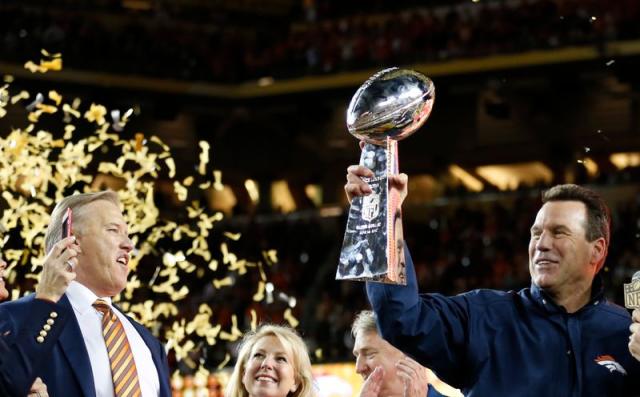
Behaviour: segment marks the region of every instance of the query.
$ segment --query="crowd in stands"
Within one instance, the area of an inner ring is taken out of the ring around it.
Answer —
[[[303,1],[289,20],[282,17],[259,22],[259,18],[242,19],[216,16],[215,10],[180,12],[180,8],[166,6],[151,12],[130,11],[118,6],[119,2],[103,1],[92,7],[87,2],[59,1],[44,4],[34,0],[26,3],[12,1],[0,5],[0,39],[3,47],[0,62],[25,63],[44,46],[50,51],[63,53],[66,68],[180,80],[234,83],[266,77],[285,78],[422,62],[430,62],[580,45],[601,45],[607,41],[637,39],[640,35],[640,7],[636,1],[572,0],[484,1],[459,3],[420,5],[416,1],[384,2],[356,2],[350,6],[336,5],[328,1]]]

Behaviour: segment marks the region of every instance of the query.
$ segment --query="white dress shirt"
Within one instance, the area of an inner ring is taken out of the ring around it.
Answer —
[[[106,302],[122,323],[132,351],[137,370],[141,391],[143,397],[159,397],[159,377],[149,349],[142,338],[127,318],[117,309],[113,307],[109,297],[98,297],[90,290],[78,282],[72,281],[67,289],[66,294],[70,301],[79,324],[90,360],[96,392],[96,397],[114,397],[114,389],[109,359],[102,331],[102,314],[91,305],[99,298]]]

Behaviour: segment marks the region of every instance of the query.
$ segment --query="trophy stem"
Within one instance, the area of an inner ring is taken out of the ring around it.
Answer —
[[[387,138],[385,147],[367,143],[362,150],[360,164],[370,169],[375,176],[364,179],[372,189],[372,193],[366,196],[354,198],[351,205],[336,278],[341,279],[374,281],[398,284],[405,284],[402,224],[400,202],[400,192],[389,184],[389,176],[398,174],[397,141]]]

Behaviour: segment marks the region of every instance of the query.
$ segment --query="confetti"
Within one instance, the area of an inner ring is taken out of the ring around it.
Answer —
[[[97,105],[94,103],[92,103],[90,109],[84,113],[84,118],[90,122],[94,122],[101,126],[106,123],[105,116],[107,112],[105,107],[102,105]]]
[[[62,96],[55,91],[53,90],[51,91],[49,91],[48,96],[49,99],[53,100],[56,104],[56,106],[59,106],[62,101]]]
[[[214,170],[213,172],[214,182],[214,189],[218,191],[220,191],[224,190],[224,187],[222,183],[221,182],[222,173],[218,170]]]
[[[287,308],[284,313],[284,318],[288,321],[291,326],[291,327],[295,328],[299,325],[299,321],[293,316],[291,308]]]
[[[209,150],[210,146],[208,142],[204,141],[200,141],[199,144],[201,151],[199,158],[200,161],[198,167],[198,171],[200,175],[205,175],[206,167],[209,161]]]
[[[218,370],[222,370],[230,361],[231,360],[231,356],[227,353],[225,356],[225,359],[219,364],[217,368]]]
[[[224,236],[232,240],[236,241],[240,239],[241,235],[241,233],[234,233],[226,232],[225,231]]]
[[[204,141],[199,142],[200,155],[191,168],[195,175],[181,175],[181,181],[176,181],[176,163],[170,147],[157,136],[141,132],[128,132],[126,128],[130,118],[141,113],[137,105],[124,111],[70,97],[65,92],[48,88],[39,92],[11,92],[12,77],[4,75],[4,85],[0,87],[0,117],[14,110],[19,114],[27,110],[27,123],[0,135],[0,190],[4,208],[0,218],[4,258],[8,263],[8,279],[14,286],[25,280],[36,280],[44,259],[44,233],[50,221],[50,213],[56,202],[71,193],[93,191],[109,185],[118,194],[135,248],[128,263],[132,271],[125,289],[114,301],[166,343],[166,348],[173,351],[178,359],[186,358],[191,351],[237,341],[244,330],[238,328],[237,314],[226,314],[224,319],[207,304],[198,301],[198,313],[186,315],[181,305],[185,302],[193,303],[199,292],[189,282],[195,278],[203,279],[217,291],[234,287],[239,278],[258,274],[253,299],[263,305],[273,298],[273,284],[268,281],[268,271],[278,260],[277,251],[268,249],[256,252],[257,259],[240,257],[232,248],[242,237],[242,233],[223,231],[214,235],[213,231],[225,217],[221,212],[213,212],[190,197],[188,188],[223,190],[221,170],[210,171],[210,144]],[[173,220],[162,218],[154,200],[160,178],[170,181],[182,205]],[[62,70],[62,56],[42,50],[42,61],[25,63],[25,68],[35,73]],[[256,310],[251,310],[251,329],[255,329],[261,320]],[[32,292],[15,287],[10,291],[14,299]],[[207,374],[202,361],[195,361],[196,373]],[[298,324],[290,309],[284,315],[289,324]],[[228,353],[219,366],[223,367],[232,359]],[[283,292],[290,307],[296,299]]]
[[[264,293],[265,288],[265,284],[264,281],[260,281],[259,283],[257,292],[253,295],[253,300],[257,302],[259,302],[263,300],[265,296]]]

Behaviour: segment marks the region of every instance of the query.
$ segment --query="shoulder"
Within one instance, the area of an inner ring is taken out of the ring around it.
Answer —
[[[605,318],[609,321],[618,322],[627,326],[632,322],[630,314],[628,310],[623,307],[616,304],[607,300],[604,300],[596,305],[596,311],[597,315],[601,318]]]
[[[486,289],[477,289],[450,298],[455,301],[460,305],[466,306],[470,317],[477,320],[494,322],[513,318],[521,313],[526,312],[526,305],[525,298],[520,294],[514,291],[505,291]]]
[[[32,306],[37,303],[33,294],[11,301],[0,304],[0,312],[3,316],[6,315],[14,315],[25,312],[25,307]]]
[[[30,294],[30,295],[25,296],[15,300],[4,302],[0,304],[0,308],[3,308],[7,310],[12,310],[23,305],[32,303],[35,299],[35,295],[34,294]]]
[[[39,299],[35,299],[35,295],[32,294],[16,300],[0,304],[0,319],[10,318],[18,322],[27,321],[31,319],[38,319],[42,317],[49,317],[53,318],[64,317],[68,317],[72,312],[70,305],[61,302],[63,301],[55,302]]]
[[[465,299],[470,305],[483,306],[487,306],[497,304],[512,304],[515,300],[519,300],[520,296],[516,293],[512,291],[505,291],[486,289],[476,289],[456,296],[454,299]]]

